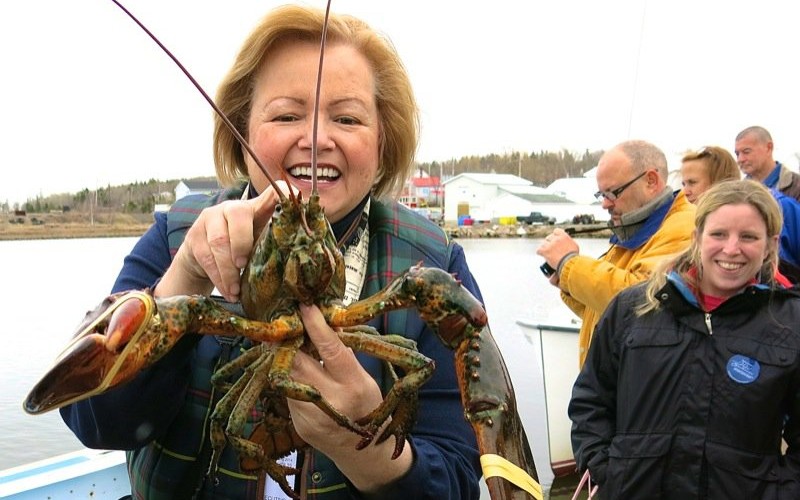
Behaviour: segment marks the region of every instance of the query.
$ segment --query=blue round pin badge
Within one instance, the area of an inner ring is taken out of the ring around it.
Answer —
[[[760,365],[757,360],[748,357],[740,354],[736,354],[730,358],[727,364],[727,375],[734,381],[741,384],[747,384],[751,383],[757,379],[760,373]]]

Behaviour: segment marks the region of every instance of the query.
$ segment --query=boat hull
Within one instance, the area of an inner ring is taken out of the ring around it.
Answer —
[[[61,455],[0,471],[0,498],[11,500],[43,499],[75,498],[110,499],[116,500],[131,493],[130,483],[126,466],[124,452],[87,449]]]
[[[531,440],[537,444],[536,450],[546,449],[547,453],[538,453],[534,449],[534,458],[543,488],[549,490],[555,478],[575,474],[575,462],[572,450],[570,436],[571,424],[567,411],[573,385],[579,371],[578,360],[578,337],[579,327],[572,323],[560,325],[545,324],[523,319],[516,321],[532,348],[535,364],[533,385],[537,388],[534,393],[543,399],[535,405],[546,408],[546,424],[534,430]]]

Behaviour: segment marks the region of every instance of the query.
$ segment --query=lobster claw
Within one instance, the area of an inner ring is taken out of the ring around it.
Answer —
[[[134,377],[145,364],[145,357],[130,354],[137,349],[141,350],[138,341],[147,328],[156,310],[154,299],[148,292],[132,291],[111,295],[86,316],[69,345],[57,358],[55,364],[32,389],[24,401],[23,408],[28,414],[39,414],[74,403],[105,391]]]

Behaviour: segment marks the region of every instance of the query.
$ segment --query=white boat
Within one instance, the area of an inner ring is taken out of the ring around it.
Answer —
[[[575,464],[570,437],[571,422],[568,417],[567,410],[573,384],[579,372],[578,359],[578,340],[579,324],[572,322],[561,324],[542,324],[530,320],[520,319],[516,321],[533,348],[533,357],[537,365],[534,371],[534,385],[537,389],[534,393],[544,395],[540,405],[546,408],[546,421],[528,433],[529,441],[538,445],[533,453],[540,482],[544,490],[549,491],[555,479],[575,473]],[[547,451],[536,453],[543,448]]]
[[[96,500],[117,499],[130,495],[131,490],[125,460],[125,453],[121,451],[111,451],[84,449],[0,471],[0,498],[18,500],[82,498],[91,498]]]

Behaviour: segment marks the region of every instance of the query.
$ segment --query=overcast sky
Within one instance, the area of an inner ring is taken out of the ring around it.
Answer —
[[[536,1],[530,0],[430,1],[333,0],[333,10],[360,16],[392,39],[408,67],[423,115],[419,161],[518,151],[606,149],[630,137],[656,142],[673,159],[687,149],[714,143],[732,150],[735,133],[754,123],[769,128],[775,140],[777,157],[796,170],[800,148],[798,64],[800,5],[790,1],[694,0]],[[1,0],[0,5],[0,93],[3,115],[0,121],[1,201],[20,202],[36,196],[145,180],[213,175],[210,108],[162,51],[109,0]],[[246,34],[263,14],[284,0],[128,0],[126,4],[176,55],[212,96]],[[322,0],[304,3],[325,7]]]

